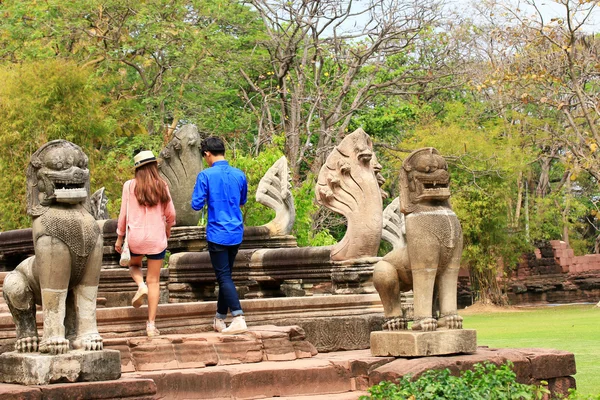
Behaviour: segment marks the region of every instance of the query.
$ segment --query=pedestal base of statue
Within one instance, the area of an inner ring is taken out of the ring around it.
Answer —
[[[416,357],[455,354],[462,353],[475,353],[477,349],[476,331],[472,329],[463,329],[453,330],[442,329],[428,332],[410,331],[381,331],[371,332],[370,337],[370,343],[371,355],[376,356]]]
[[[26,385],[43,385],[53,383],[100,381],[120,379],[121,373],[120,351],[116,350],[82,351],[73,350],[66,354],[54,355],[39,353],[30,353],[8,352],[0,355],[0,381],[6,383],[14,383]]]

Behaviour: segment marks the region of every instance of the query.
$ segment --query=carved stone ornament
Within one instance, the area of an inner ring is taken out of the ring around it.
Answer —
[[[435,148],[424,148],[412,152],[404,161],[400,174],[400,191],[399,202],[405,221],[405,237],[395,241],[394,249],[375,265],[373,278],[374,284],[382,300],[387,321],[383,326],[384,330],[401,330],[407,328],[407,319],[401,306],[401,293],[412,289],[414,294],[414,317],[412,330],[433,331],[440,327],[452,329],[462,329],[462,318],[457,313],[457,285],[463,241],[460,222],[452,210],[449,201],[450,194],[449,185],[450,180],[446,161]],[[439,304],[439,316],[434,315],[434,297],[437,293]],[[385,222],[397,226],[392,229],[395,233],[402,232],[401,223]],[[389,210],[393,220],[401,221]]]
[[[274,219],[265,225],[269,230],[271,236],[281,236],[290,234],[295,220],[295,210],[290,181],[291,179],[286,157],[283,156],[272,165],[260,181],[256,194],[256,201],[274,210],[276,214]]]
[[[91,213],[96,220],[106,220],[110,218],[107,207],[108,199],[105,193],[105,188],[103,187],[93,193],[90,198],[90,203]]]
[[[16,325],[16,340],[15,349],[19,352],[37,352],[56,354],[64,354],[71,348],[85,350],[99,350],[104,347],[96,325],[96,299],[102,259],[103,239],[98,224],[86,207],[89,203],[89,182],[88,159],[79,146],[64,140],[54,140],[42,146],[32,155],[27,172],[27,186],[28,212],[33,218],[32,228],[35,255],[26,259],[4,278],[3,294]],[[43,338],[39,340],[36,325],[36,304],[41,304],[43,312]]]
[[[171,140],[160,153],[160,159],[158,167],[162,178],[167,182],[176,212],[176,226],[197,226],[200,218],[200,212],[193,210],[190,202],[198,173],[202,171],[202,157],[200,151],[201,137],[195,125],[188,124],[177,130]]]
[[[382,232],[382,198],[386,195],[380,188],[384,181],[380,173],[381,167],[374,154],[371,138],[360,128],[347,136],[334,149],[327,159],[320,171],[315,191],[318,203],[346,217],[348,226],[344,238],[331,249],[331,260],[348,260],[376,256],[380,244]]]

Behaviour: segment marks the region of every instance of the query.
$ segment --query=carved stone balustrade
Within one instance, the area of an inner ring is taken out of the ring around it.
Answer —
[[[331,247],[305,247],[307,248],[249,249],[241,249],[238,253],[232,275],[241,298],[249,298],[342,294],[354,294],[375,293],[372,283],[373,265],[380,259],[376,257],[345,261],[332,261],[330,255]],[[176,253],[169,258],[169,303],[216,299],[215,287],[216,281],[208,252]]]
[[[30,227],[26,229],[22,229],[3,232],[0,232],[0,271],[9,271],[15,268],[21,261],[34,254],[32,230]]]

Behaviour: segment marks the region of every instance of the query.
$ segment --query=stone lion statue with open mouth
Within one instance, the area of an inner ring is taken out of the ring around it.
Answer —
[[[383,330],[402,330],[407,328],[408,322],[402,307],[400,293],[413,289],[414,296],[414,320],[411,330],[424,331],[434,331],[438,328],[455,329],[462,329],[462,319],[457,312],[457,285],[463,242],[461,225],[449,202],[450,192],[449,186],[450,178],[446,161],[435,148],[428,147],[413,151],[404,161],[400,173],[400,196],[394,204],[398,212],[390,212],[398,223],[394,229],[398,238],[397,245],[374,266],[373,281],[382,301],[386,320]],[[439,307],[439,316],[435,309],[436,297]]]
[[[102,350],[103,344],[96,325],[96,301],[102,258],[103,239],[99,225],[89,211],[89,181],[88,158],[79,146],[65,140],[54,140],[42,146],[32,155],[27,172],[27,212],[32,218],[32,229],[35,255],[26,259],[7,275],[4,282],[3,293],[16,325],[17,341],[14,348],[20,352],[37,352],[59,354],[67,353],[70,348],[85,350]],[[41,304],[43,312],[43,338],[39,340],[36,325],[36,304]]]

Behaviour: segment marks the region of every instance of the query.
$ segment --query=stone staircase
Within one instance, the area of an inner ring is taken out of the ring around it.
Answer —
[[[548,382],[548,388],[553,393],[567,394],[568,388],[575,388],[575,361],[572,353],[548,349],[492,349],[480,347],[475,354],[416,358],[372,357],[369,350],[344,351],[319,354],[313,357],[286,361],[266,361],[255,363],[220,365],[203,368],[133,372],[123,373],[123,379],[153,380],[156,385],[156,399],[278,399],[301,400],[305,399],[356,400],[371,386],[384,380],[394,381],[407,374],[417,376],[430,369],[449,369],[455,373],[473,368],[474,364],[486,361],[501,364],[509,360],[514,363],[518,381],[522,383],[538,383],[543,380]]]
[[[156,383],[157,391],[156,398],[175,399],[257,399],[269,398],[312,399],[357,399],[361,394],[365,394],[369,384],[368,371],[382,364],[382,358],[371,357],[369,351],[364,351],[332,353],[309,358],[286,361],[266,361],[258,363],[241,364],[198,368],[125,373],[123,379],[151,379]],[[390,362],[394,358],[385,358],[385,362]]]

